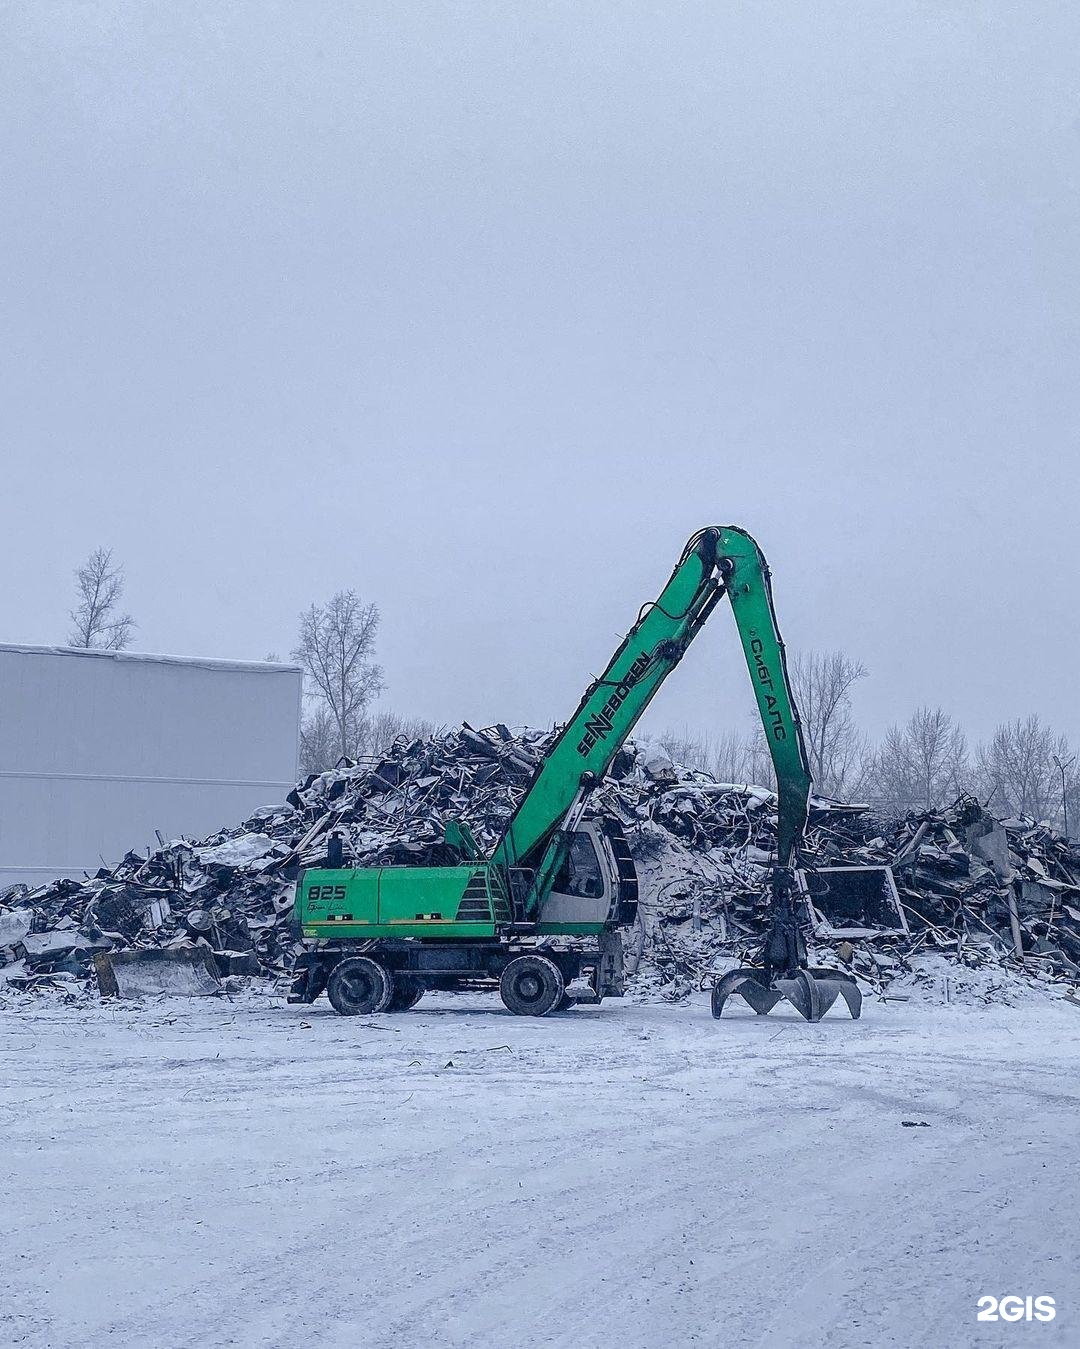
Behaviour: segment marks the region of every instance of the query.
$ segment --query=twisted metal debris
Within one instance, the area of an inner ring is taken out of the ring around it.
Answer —
[[[346,856],[357,865],[438,864],[456,860],[443,835],[450,819],[465,819],[484,848],[491,849],[556,732],[512,731],[501,725],[477,731],[467,725],[427,740],[399,740],[379,759],[342,765],[299,784],[284,801],[200,841],[164,840],[90,876],[0,893],[0,980],[23,990],[87,979],[94,951],[201,946],[209,948],[222,974],[287,975],[299,944],[290,924],[294,882],[303,868],[323,861],[331,834],[341,835]],[[807,917],[818,945],[880,992],[915,952],[933,950],[967,963],[1010,962],[1048,978],[1080,982],[1080,850],[1044,824],[1026,820],[996,821],[969,797],[947,810],[886,822],[866,808],[813,799],[804,856],[810,877]],[[643,927],[637,947],[638,987],[675,998],[710,978],[719,957],[743,958],[760,939],[765,920],[765,884],[775,841],[775,797],[761,786],[717,783],[703,773],[679,768],[663,755],[631,745],[619,753],[593,804],[622,820],[641,876]],[[814,885],[814,870],[839,866],[890,868],[905,927],[849,929],[830,923],[828,884]]]

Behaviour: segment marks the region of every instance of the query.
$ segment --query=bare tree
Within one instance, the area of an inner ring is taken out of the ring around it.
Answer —
[[[1059,795],[1061,829],[1071,839],[1077,838],[1080,825],[1080,757],[1071,749],[1067,756],[1057,753],[1055,764],[1057,775],[1055,785]]]
[[[862,665],[841,652],[807,652],[796,656],[789,667],[816,790],[825,794],[849,798],[862,792],[869,781],[874,757],[866,740],[854,723],[850,695],[853,685],[868,673]],[[689,768],[708,773],[718,781],[755,784],[775,788],[775,775],[768,745],[755,716],[753,729],[748,735],[732,729],[715,736],[683,727],[666,731],[654,739],[673,761]]]
[[[414,739],[430,739],[446,729],[426,719],[409,717],[390,710],[383,710],[361,718],[350,758],[383,755],[399,737]],[[336,721],[328,706],[320,699],[304,719],[300,731],[300,766],[302,774],[320,773],[332,769],[341,755]]]
[[[963,732],[941,708],[920,707],[904,727],[894,726],[890,728],[880,749],[874,758],[870,776],[869,793],[883,810],[894,815],[940,808],[958,795],[968,775],[967,741]]]
[[[977,755],[980,793],[991,800],[995,814],[1024,816],[1038,820],[1058,820],[1062,799],[1061,773],[1054,755],[1063,763],[1070,757],[1067,741],[1053,732],[1036,714],[999,725],[988,743],[980,746]],[[1071,797],[1076,789],[1066,776],[1066,795]]]
[[[772,764],[768,752],[768,747],[760,727],[756,726],[750,734],[743,734],[731,728],[720,733],[709,743],[709,771],[719,782],[753,784],[770,787],[773,783]]]
[[[326,704],[320,700],[303,719],[300,728],[299,751],[299,768],[302,776],[325,772],[333,767],[339,756],[337,728],[334,718]]]
[[[715,735],[705,732],[697,732],[684,724],[680,729],[668,729],[654,740],[674,762],[690,769],[707,773],[718,782],[773,786],[773,771],[766,741],[759,729],[747,736],[731,728]]]
[[[383,687],[382,670],[372,659],[380,614],[375,604],[363,604],[353,590],[339,591],[324,605],[313,604],[301,616],[299,644],[291,655],[303,668],[314,686],[309,695],[324,705],[333,719],[337,755],[352,757],[358,752],[360,733],[366,708]]]
[[[397,738],[404,737],[410,740],[432,738],[445,728],[423,718],[410,717],[385,709],[363,718],[358,739],[360,753],[371,755],[379,755],[384,753]]]
[[[90,649],[120,650],[127,646],[136,624],[130,615],[117,612],[124,588],[124,575],[122,565],[114,563],[112,550],[98,547],[76,572],[78,603],[69,615],[74,625],[68,639],[69,646]]]
[[[791,662],[790,671],[815,787],[819,792],[841,798],[859,792],[865,784],[870,761],[866,740],[855,724],[851,703],[851,689],[868,673],[864,666],[840,651],[824,652],[809,651],[796,654]]]
[[[710,772],[709,736],[691,730],[687,724],[680,729],[669,729],[655,737],[655,742],[669,756],[673,763],[695,771]]]

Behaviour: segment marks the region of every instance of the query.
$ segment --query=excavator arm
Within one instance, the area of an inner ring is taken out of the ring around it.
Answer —
[[[779,800],[778,862],[789,866],[805,825],[811,779],[772,601],[769,568],[756,542],[744,531],[731,526],[705,528],[690,539],[659,598],[645,606],[601,677],[594,681],[543,761],[496,848],[492,859],[508,868],[535,865],[534,897],[538,898],[560,863],[560,836],[590,790],[599,783],[634,726],[725,593],[732,606],[776,774]]]
[[[719,1018],[726,1000],[736,992],[760,1015],[786,997],[807,1020],[818,1021],[840,995],[855,1018],[861,1011],[861,993],[853,977],[840,970],[809,968],[795,869],[806,823],[812,780],[773,605],[769,567],[755,541],[741,528],[707,527],[691,538],[660,596],[645,607],[601,677],[594,681],[544,759],[494,851],[493,861],[511,872],[519,867],[532,876],[523,901],[523,918],[534,919],[560,870],[590,791],[599,783],[634,726],[725,593],[733,611],[776,776],[778,801],[777,858],[770,884],[769,924],[758,965],[729,971],[715,982],[711,1010]]]

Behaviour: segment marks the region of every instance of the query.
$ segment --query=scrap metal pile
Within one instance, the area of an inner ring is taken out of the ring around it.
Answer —
[[[975,968],[993,966],[1075,986],[1080,984],[1080,848],[1044,824],[1022,819],[995,820],[972,796],[962,796],[948,808],[889,821],[868,809],[813,798],[800,875],[817,962],[845,966],[881,994],[895,977],[913,973],[912,958],[930,952]],[[721,787],[682,780],[654,797],[648,819],[629,831],[643,881],[643,892],[655,896],[652,930],[646,953],[653,985],[666,997],[677,998],[711,978],[717,956],[734,955],[740,964],[757,951],[765,921],[766,882],[775,834],[775,798],[760,788]]]
[[[443,838],[446,824],[457,817],[469,823],[483,849],[491,849],[555,734],[497,726],[477,731],[467,726],[426,740],[398,740],[380,760],[344,765],[299,784],[281,805],[260,809],[241,825],[197,842],[173,840],[84,878],[0,893],[0,981],[25,989],[88,978],[95,951],[199,948],[210,952],[220,974],[286,975],[299,944],[290,922],[294,883],[301,869],[324,862],[331,834],[340,834],[349,863],[433,865],[458,860]],[[968,797],[946,811],[889,823],[863,807],[814,799],[804,855],[807,910],[818,944],[878,989],[917,951],[928,949],[974,963],[1014,961],[1049,978],[1080,979],[1080,850],[1042,824],[994,820]],[[677,998],[708,976],[718,956],[751,952],[764,929],[766,881],[775,839],[775,797],[765,788],[714,782],[708,775],[676,767],[665,755],[632,744],[619,753],[593,805],[621,819],[641,875],[643,930],[635,959],[640,990]]]
[[[295,880],[303,868],[324,863],[331,834],[341,835],[346,856],[355,865],[448,863],[458,859],[443,841],[446,822],[456,817],[469,821],[483,847],[491,847],[550,742],[551,733],[529,732],[514,736],[505,726],[480,732],[466,727],[426,740],[398,739],[382,759],[345,764],[300,783],[280,805],[260,809],[237,827],[225,829],[201,841],[165,840],[145,853],[129,852],[118,864],[81,880],[60,880],[31,891],[19,886],[0,894],[0,967],[0,980],[22,988],[90,976],[95,951],[202,946],[211,949],[221,974],[286,975],[300,943],[290,924]]]

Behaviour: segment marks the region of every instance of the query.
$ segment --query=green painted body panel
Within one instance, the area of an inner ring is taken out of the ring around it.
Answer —
[[[308,870],[299,880],[295,913],[305,937],[318,939],[422,936],[426,939],[490,938],[495,936],[499,909],[505,919],[509,914],[498,877],[492,880],[490,864],[477,863],[462,866],[430,868],[399,867]]]
[[[788,866],[804,832],[812,783],[800,722],[787,670],[785,649],[776,620],[771,588],[771,573],[757,543],[742,530],[730,526],[721,530],[719,553],[733,563],[727,583],[727,594],[731,603],[777,779],[778,807],[778,864]]]

